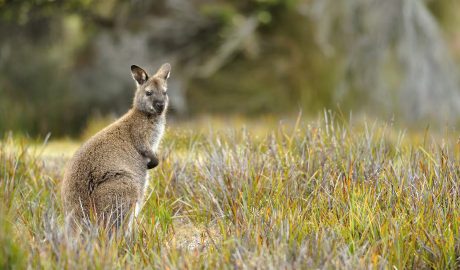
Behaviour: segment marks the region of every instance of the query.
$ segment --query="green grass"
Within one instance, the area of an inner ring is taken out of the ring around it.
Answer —
[[[377,268],[458,269],[460,265],[460,189],[459,174],[460,146],[457,142],[458,136],[453,131],[441,132],[428,131],[404,132],[388,124],[359,120],[348,123],[333,120],[332,114],[315,121],[299,120],[279,124],[274,120],[251,122],[241,129],[243,120],[229,121],[209,120],[184,124],[177,123],[168,128],[161,150],[162,159],[159,167],[151,172],[151,182],[146,194],[147,200],[132,238],[110,238],[95,229],[76,239],[66,233],[60,202],[59,186],[65,161],[79,144],[72,142],[50,142],[44,148],[33,141],[5,136],[0,145],[0,268],[88,268],[92,269],[139,268],[193,269],[200,268],[260,268],[267,269],[304,268],[348,269]]]

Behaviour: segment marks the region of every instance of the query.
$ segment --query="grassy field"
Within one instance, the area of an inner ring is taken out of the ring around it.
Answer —
[[[41,142],[5,135],[0,144],[0,268],[115,269],[159,268],[166,269],[228,268],[295,269],[325,268],[330,269],[366,269],[371,268],[396,269],[458,269],[460,265],[460,188],[459,175],[460,147],[457,134],[450,130],[407,132],[386,123],[360,120],[350,121],[334,120],[333,115],[327,114],[317,120],[295,119],[280,123],[272,118],[246,122],[240,121],[205,120],[186,124],[171,124],[161,148],[161,165],[152,171],[145,204],[132,237],[108,239],[103,233],[94,230],[76,239],[66,233],[60,202],[59,186],[65,162],[79,144],[71,141],[51,142],[40,146]]]

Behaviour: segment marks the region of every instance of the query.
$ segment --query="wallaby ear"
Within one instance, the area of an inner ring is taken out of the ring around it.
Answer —
[[[169,78],[171,69],[171,65],[168,63],[166,63],[162,65],[156,73],[155,76],[158,77],[165,79],[165,80]]]
[[[135,65],[132,65],[131,67],[131,71],[133,79],[135,80],[137,85],[141,85],[147,81],[148,79],[149,78],[147,73],[141,68]]]

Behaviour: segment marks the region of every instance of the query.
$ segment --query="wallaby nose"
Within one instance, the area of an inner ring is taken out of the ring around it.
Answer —
[[[164,101],[156,101],[154,104],[155,108],[158,112],[162,112],[164,109],[165,105]]]

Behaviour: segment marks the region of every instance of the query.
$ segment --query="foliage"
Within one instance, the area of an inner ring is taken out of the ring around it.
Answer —
[[[79,136],[92,115],[120,115],[129,108],[133,85],[129,72],[129,64],[139,64],[151,71],[167,60],[173,63],[173,74],[170,85],[171,110],[177,117],[207,113],[258,115],[267,113],[280,114],[293,112],[301,108],[308,113],[339,105],[344,110],[368,109],[373,114],[390,114],[414,124],[415,120],[445,123],[446,119],[455,124],[458,112],[457,69],[447,52],[459,53],[460,49],[451,48],[460,22],[456,16],[459,4],[449,0],[432,1],[396,0],[387,1],[363,0],[346,1],[339,4],[334,1],[283,0],[217,1],[161,0],[157,1],[85,0],[57,1],[34,0],[30,1],[0,1],[0,106],[0,131],[10,130],[41,136],[50,132],[56,137]]]
[[[135,268],[237,268],[322,268],[359,269],[370,268],[457,269],[460,255],[460,210],[458,185],[460,150],[456,138],[448,133],[442,136],[428,130],[424,133],[405,133],[390,125],[350,119],[349,124],[330,113],[320,120],[287,122],[259,129],[257,123],[241,130],[228,128],[229,123],[213,120],[193,124],[193,131],[182,124],[170,127],[163,146],[161,166],[152,171],[146,202],[133,237],[108,240],[102,232],[95,231],[76,240],[65,233],[59,197],[59,184],[62,172],[62,158],[55,159],[32,142],[6,137],[0,143],[0,206],[2,217],[0,224],[1,258],[9,258],[34,268],[87,268],[94,269]],[[217,126],[227,126],[224,130],[209,129]]]

